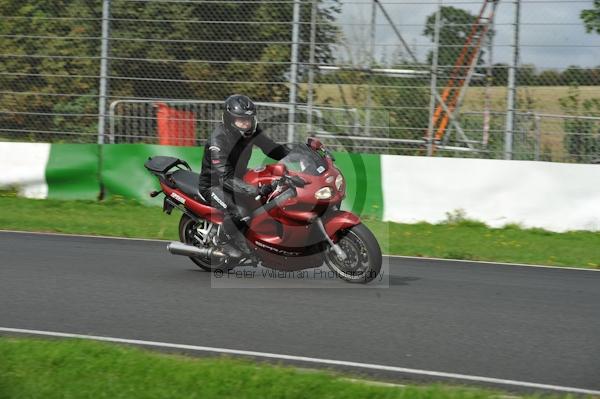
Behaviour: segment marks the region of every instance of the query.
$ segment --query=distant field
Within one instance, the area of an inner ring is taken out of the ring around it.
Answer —
[[[533,112],[540,114],[563,115],[567,113],[560,107],[560,99],[568,96],[571,88],[567,86],[520,86],[517,91],[517,95],[520,113]],[[316,90],[316,103],[320,105],[327,105],[337,107],[347,106],[360,108],[366,104],[365,90],[360,90],[359,85],[351,85],[319,84]],[[563,143],[565,131],[564,120],[558,118],[542,117],[540,121],[540,150],[555,161],[563,161],[567,159]],[[496,133],[503,134],[507,91],[507,87],[490,87],[488,93],[491,105],[491,111],[499,113],[492,120],[492,129],[496,129]],[[461,112],[483,112],[486,93],[485,87],[469,87],[466,92]],[[577,90],[581,101],[595,98],[600,100],[600,86],[582,86]],[[419,107],[428,108],[428,104],[415,104],[413,98],[407,96],[405,104],[400,99],[397,104],[397,108],[408,107]],[[535,131],[532,117],[525,123],[528,133],[528,140],[533,143]],[[469,137],[473,140],[482,140],[483,132],[470,132]],[[415,81],[415,85],[426,85],[422,82]],[[596,125],[600,131],[600,120]],[[392,93],[394,89],[378,89],[387,90]],[[532,148],[526,151],[534,152]],[[430,88],[423,86],[426,91]]]
[[[520,86],[518,90],[518,97],[521,103],[529,102],[529,109],[539,113],[558,114],[564,114],[559,103],[559,99],[568,96],[570,86]],[[344,103],[342,97],[344,96],[349,106],[362,106],[367,99],[356,95],[358,85],[346,85],[340,86],[333,84],[319,84],[316,90],[316,103],[322,104],[328,102],[340,106]],[[485,87],[469,87],[466,93],[463,107],[463,111],[482,111],[485,97]],[[493,110],[502,111],[506,110],[507,87],[490,87],[489,91]],[[600,86],[580,86],[579,90],[581,99],[600,98]],[[528,111],[525,107],[522,111]]]

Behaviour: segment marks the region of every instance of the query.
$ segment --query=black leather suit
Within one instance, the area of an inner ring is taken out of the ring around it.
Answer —
[[[243,196],[255,197],[257,193],[256,187],[243,182],[254,144],[258,147],[270,158],[279,160],[286,156],[289,151],[285,146],[277,144],[263,133],[259,125],[252,136],[245,138],[237,131],[228,131],[221,123],[213,132],[205,146],[201,172],[199,181],[200,191],[204,198],[215,207],[225,211],[225,220],[223,226],[226,233],[231,237],[240,237],[240,231],[245,227],[239,223],[245,210],[239,207],[239,199]]]

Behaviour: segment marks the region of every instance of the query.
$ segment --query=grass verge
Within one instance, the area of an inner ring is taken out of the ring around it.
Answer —
[[[488,228],[484,223],[461,219],[435,225],[427,223],[408,224],[388,223],[368,219],[364,222],[373,230],[380,242],[384,253],[401,255],[487,261],[595,268],[600,268],[600,233],[580,231],[561,233],[554,233],[539,229],[523,229],[515,225],[497,229]],[[101,202],[93,201],[68,201],[23,199],[4,193],[0,198],[0,229],[51,232],[176,240],[179,215],[175,210],[171,216],[164,215],[159,208],[144,206],[132,201],[114,200]]]
[[[163,354],[132,347],[82,340],[51,340],[15,338],[0,337],[0,398],[112,398],[286,398],[424,398],[497,398],[502,394],[491,390],[433,385],[397,387],[379,386],[358,382],[350,382],[341,375],[324,371],[306,372],[295,368],[221,357],[199,358]]]

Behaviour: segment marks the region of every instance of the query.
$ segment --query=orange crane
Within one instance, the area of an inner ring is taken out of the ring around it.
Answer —
[[[456,61],[446,86],[440,98],[446,106],[448,111],[453,114],[455,110],[460,104],[464,95],[465,86],[468,85],[476,65],[483,41],[490,27],[493,20],[498,0],[485,0],[480,12],[473,24],[465,43]],[[450,115],[446,112],[441,104],[438,104],[433,115],[433,119],[434,143],[440,142],[446,132],[450,119]],[[492,5],[487,17],[483,17],[489,5]]]

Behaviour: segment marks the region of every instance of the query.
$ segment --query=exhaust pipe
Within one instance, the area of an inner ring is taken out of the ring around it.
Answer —
[[[216,250],[212,248],[200,248],[192,245],[188,245],[180,242],[172,242],[167,245],[167,249],[171,254],[195,257],[195,256],[210,257],[214,256],[223,258],[228,256],[220,251]]]

